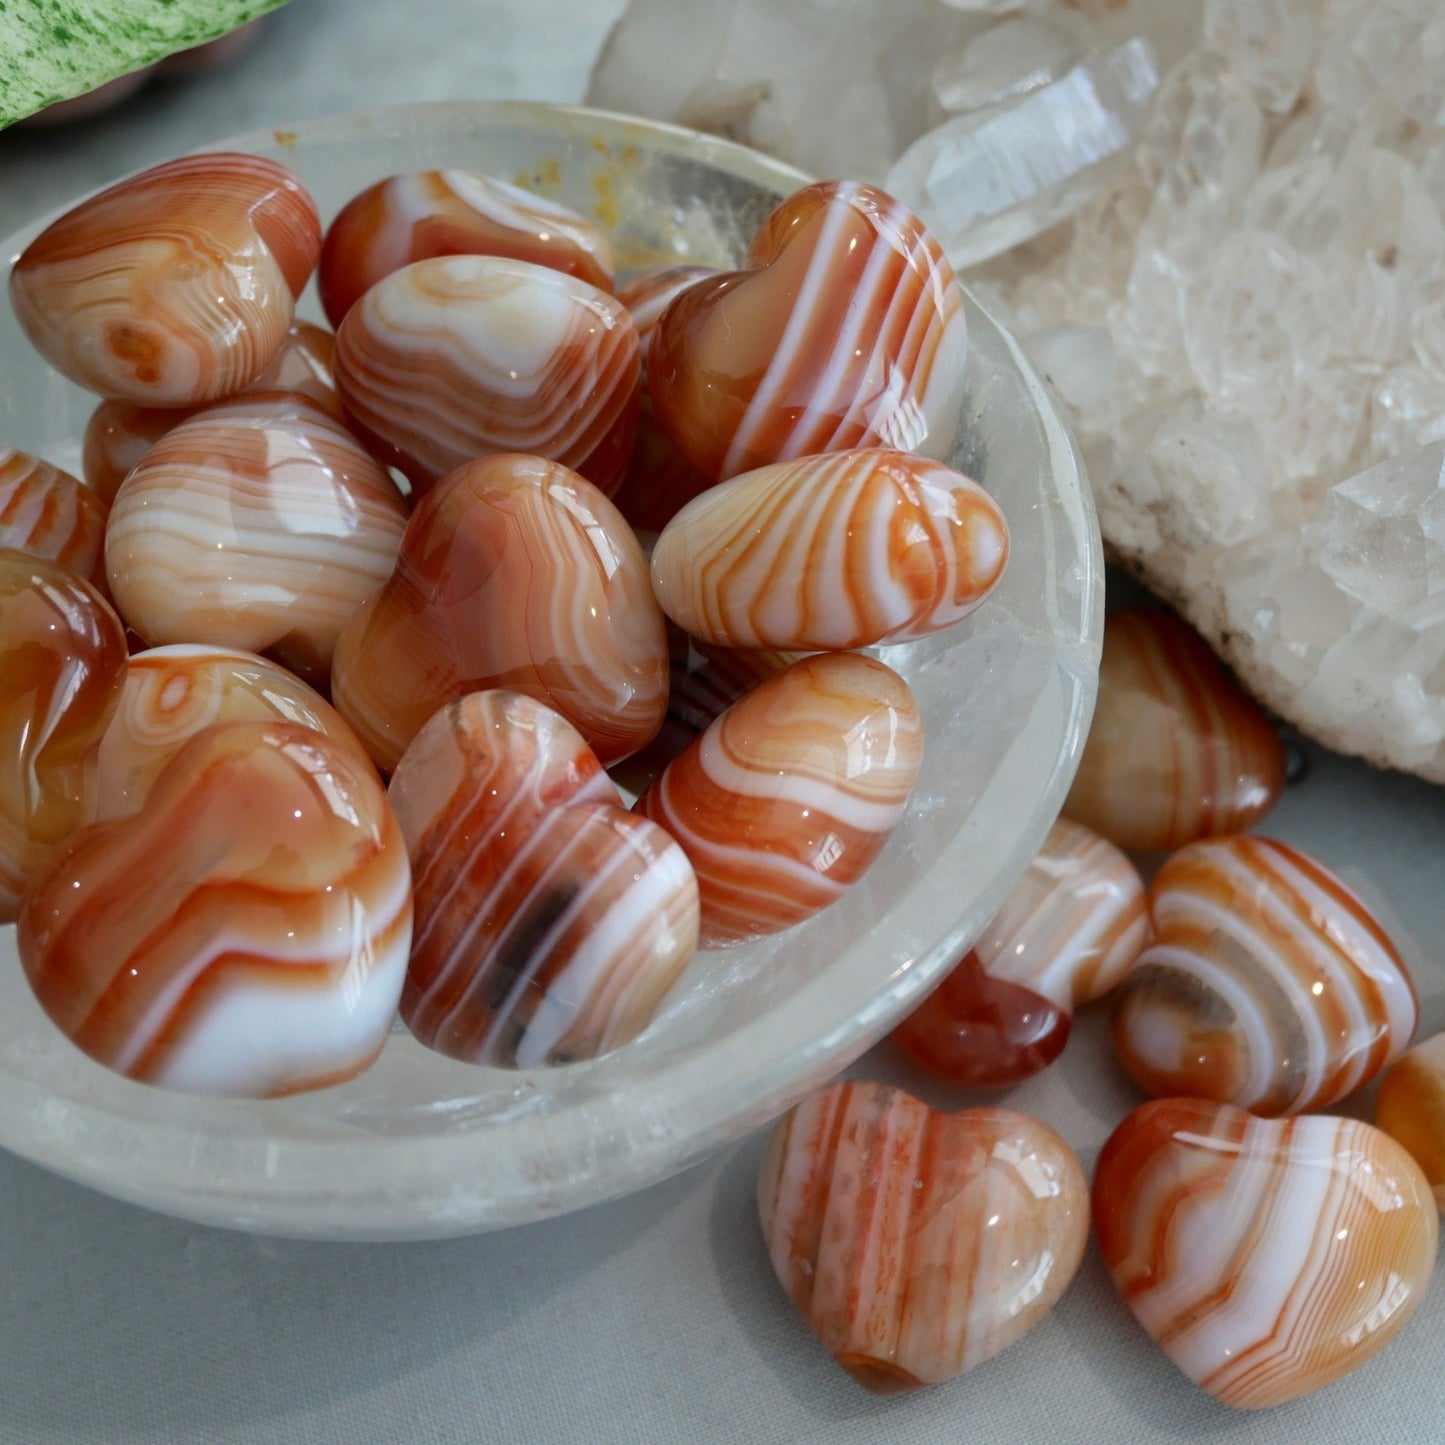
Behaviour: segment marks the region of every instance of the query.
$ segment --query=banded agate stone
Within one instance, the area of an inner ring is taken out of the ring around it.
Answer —
[[[1277,802],[1285,782],[1284,748],[1266,716],[1229,678],[1199,635],[1170,613],[1127,609],[1106,618],[1098,697],[1087,743],[1063,812],[1126,849],[1170,851],[1201,838],[1244,831],[1260,821]]]
[[[423,496],[411,516],[392,577],[355,612],[341,633],[333,663],[333,700],[384,772],[393,769],[410,742],[438,709],[469,692],[505,687],[546,703],[576,727],[606,766],[638,750],[658,732],[667,706],[668,653],[663,618],[650,588],[645,560],[633,532],[600,491],[568,468],[536,457],[498,454],[462,466]]]
[[[1105,995],[1124,977],[1149,938],[1145,888],[1131,861],[1118,849],[1082,826],[1059,818],[1030,867],[968,954],[914,1012],[894,1029],[891,1037],[915,1062],[952,1081],[973,1087],[1007,1087],[1033,1075],[1056,1059],[1068,1042],[1074,1009]]]
[[[943,464],[899,451],[874,448],[815,456],[764,467],[733,477],[692,500],[666,525],[652,552],[652,579],[661,607],[674,622],[702,641],[736,648],[849,649],[916,638],[958,623],[981,605],[1002,575],[1008,552],[1008,530],[1001,509],[976,482]]]
[[[151,645],[202,642],[266,653],[312,683],[326,685],[337,636],[358,607],[390,575],[406,524],[407,503],[391,478],[340,422],[317,403],[298,393],[262,392],[234,397],[174,427],[152,446],[122,485],[111,510],[106,537],[106,565],[111,591],[126,622]]]
[[[71,381],[101,394],[152,406],[196,406],[240,390],[256,379],[281,347],[293,320],[295,303],[317,262],[322,234],[315,204],[294,176],[274,161],[239,153],[218,152],[175,159],[118,183],[67,212],[32,241],[10,272],[10,296],[19,322],[38,351]]]
[[[1145,1104],[1128,1115],[1107,1142],[1094,1169],[1093,1209],[1100,1250],[1122,1296],[1144,1329],[1185,1374],[1222,1403],[1244,1409],[1273,1406],[1321,1388],[1359,1366],[1389,1342],[1416,1311],[1430,1280],[1437,1253],[1438,1219],[1428,1183],[1408,1153],[1383,1132],[1357,1120],[1323,1117],[1265,1121],[1224,1103],[1170,1098]]]
[[[452,169],[399,174],[373,184],[346,203],[327,229],[318,267],[318,290],[327,318],[337,327],[365,291],[403,266],[425,259],[462,254],[508,257],[556,269],[606,291],[612,288],[613,270],[611,243],[605,231],[573,211],[532,192],[484,175]]]
[[[13,921],[24,893],[67,837],[89,819],[94,806],[96,753],[118,701],[126,671],[126,641],[121,621],[95,587],[56,562],[0,548],[0,924]]]
[[[553,710],[515,692],[473,692],[442,709],[418,732],[397,767],[388,789],[408,844],[415,879],[416,929],[400,1012],[414,1036],[430,1047],[465,1061],[518,1068],[569,1062],[614,1050],[641,1031],[697,947],[698,889],[686,856],[660,827],[624,809],[620,795],[577,730]]]
[[[337,333],[334,379],[351,422],[378,457],[406,473],[415,488],[423,491],[445,474],[481,456],[516,452],[544,457],[576,470],[608,494],[616,490],[626,469],[637,425],[641,355],[629,311],[616,298],[580,279],[525,261],[465,254],[418,261],[381,279],[349,310]]]
[[[782,202],[757,232],[741,270],[704,279],[683,291],[662,314],[648,354],[648,382],[660,422],[686,458],[704,474],[717,481],[778,461],[819,453],[878,445],[943,458],[954,440],[962,407],[967,346],[962,293],[950,265],[923,222],[882,190],[861,183],[830,181],[807,186]]]
[[[924,723],[907,682],[883,663],[857,653],[822,653],[795,662],[746,693],[676,757],[637,802],[636,809],[665,828],[684,848],[697,875],[701,901],[701,946],[711,948],[779,932],[832,903],[866,871],[903,815],[921,764]]]
[[[1022,1114],[998,1108],[939,1114],[904,1092],[870,1083],[840,1081],[811,1095],[782,1118],[769,1139],[758,1181],[758,1208],[769,1257],[787,1295],[826,1350],[859,1384],[880,1393],[939,1383],[973,1367],[1011,1345],[1042,1319],[1067,1289],[1083,1256],[1089,1221],[1088,1183],[1072,1151],[1051,1129]]]
[[[217,724],[241,721],[290,721],[320,732],[353,755],[365,767],[371,760],[348,724],[317,691],[275,662],[244,650],[201,644],[174,644],[140,651],[129,658],[115,711],[100,741],[96,759],[95,821],[130,815],[140,810],[164,767],[193,736]]]
[[[1445,1211],[1445,1033],[1437,1033],[1406,1052],[1382,1077],[1376,1101],[1376,1124],[1404,1147],[1419,1164],[1431,1186],[1437,1205]]]
[[[1155,935],[1115,994],[1112,1022],[1115,1053],[1135,1083],[1154,1096],[1184,1095],[1226,1102],[1268,1117],[1325,1108],[1365,1084],[1407,1047],[1419,1016],[1415,990],[1395,946],[1361,900],[1331,871],[1281,842],[1249,835],[1200,841],[1174,854],[1153,879],[1148,899]]]
[[[26,453],[0,448],[0,546],[57,562],[101,588],[105,586],[104,539],[108,505],[103,498],[68,473]]]
[[[294,723],[269,721],[221,724],[196,734],[166,765],[137,814],[84,827],[70,837],[22,905],[17,933],[21,963],[39,1002],[58,1028],[95,1061],[132,1079],[190,1092],[251,1098],[289,1094],[341,1082],[369,1066],[385,1044],[402,987],[412,923],[410,871],[400,831],[373,768],[322,734]]]

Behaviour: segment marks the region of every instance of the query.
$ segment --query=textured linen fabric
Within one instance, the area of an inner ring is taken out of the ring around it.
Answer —
[[[608,1206],[507,1233],[428,1245],[336,1246],[273,1241],[189,1225],[111,1201],[0,1153],[0,1442],[65,1445],[92,1441],[189,1445],[395,1445],[399,1442],[787,1442],[791,1445],[1025,1445],[1056,1441],[1209,1442],[1225,1445],[1414,1445],[1445,1440],[1445,1289],[1439,1281],[1401,1337],[1359,1372],[1318,1395],[1258,1416],[1231,1412],[1197,1391],[1151,1344],[1118,1299],[1092,1243],[1075,1284],[1041,1325],[1003,1355],[944,1387],[889,1399],[867,1395],[828,1360],[783,1296],[762,1249],[753,1197],[762,1139],[754,1136],[684,1176]],[[235,131],[329,111],[447,96],[521,95],[570,101],[582,93],[588,65],[622,0],[419,0],[410,6],[294,0],[243,65],[185,88],[157,89],[113,119],[77,132],[0,136],[0,224],[7,231],[80,189]],[[1422,994],[1421,1036],[1445,1026],[1445,791],[1309,750],[1313,766],[1261,830],[1299,844],[1364,887],[1388,911]],[[1000,1098],[1047,1121],[1074,1144],[1087,1171],[1115,1122],[1139,1100],[1109,1057],[1102,1011],[1084,1012],[1057,1068]],[[885,1045],[851,1071],[912,1087],[938,1106],[961,1107],[984,1097],[928,1084]]]

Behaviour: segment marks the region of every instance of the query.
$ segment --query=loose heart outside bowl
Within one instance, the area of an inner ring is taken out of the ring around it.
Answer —
[[[191,1220],[279,1235],[339,1239],[426,1238],[473,1233],[537,1219],[644,1188],[769,1120],[873,1044],[966,948],[1026,866],[1061,806],[1092,714],[1102,622],[1102,565],[1097,527],[1077,453],[1054,405],[1012,338],[970,297],[968,396],[953,463],[982,481],[1005,509],[1013,549],[1005,581],[987,604],[963,624],[926,641],[879,650],[915,687],[929,731],[924,769],[904,822],[861,885],[816,919],[768,941],[696,957],[645,1035],[609,1057],[563,1068],[512,1073],[470,1067],[426,1051],[398,1028],[374,1068],[344,1086],[281,1101],[228,1102],[171,1093],[115,1077],[77,1052],[48,1021],[26,988],[10,928],[0,930],[0,1146],[100,1191]],[[734,265],[772,205],[808,178],[780,163],[715,138],[655,123],[543,104],[478,102],[415,106],[329,119],[229,140],[224,147],[275,156],[296,171],[328,218],[357,190],[395,171],[454,166],[521,181],[601,221],[615,234],[621,274],[670,259]],[[33,452],[78,473],[81,432],[95,401],[46,368],[5,307],[0,319],[0,443]],[[42,227],[39,221],[2,243],[9,263]],[[300,314],[320,319],[313,291]]]

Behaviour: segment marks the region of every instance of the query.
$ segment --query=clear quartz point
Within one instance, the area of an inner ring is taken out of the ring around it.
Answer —
[[[979,115],[961,115],[919,138],[895,163],[884,186],[929,221],[956,266],[980,262],[1045,231],[1073,213],[1102,188],[1141,133],[1147,103],[1160,83],[1154,47],[1139,35],[1074,67],[1053,83],[1035,89],[1011,105]]]

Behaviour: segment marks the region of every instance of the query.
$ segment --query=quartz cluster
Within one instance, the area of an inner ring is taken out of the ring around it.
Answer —
[[[1073,415],[1111,553],[1179,607],[1268,706],[1329,745],[1445,781],[1445,12],[1435,0],[1067,0],[735,0],[729,4],[634,0],[595,69],[591,99],[725,131],[818,172],[876,176],[925,218],[979,291],[1001,309]]]

